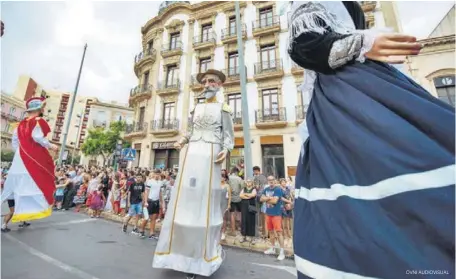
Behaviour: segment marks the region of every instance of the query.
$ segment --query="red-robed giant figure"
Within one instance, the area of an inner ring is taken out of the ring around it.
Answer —
[[[13,222],[25,221],[39,219],[50,216],[54,199],[55,186],[54,163],[48,149],[56,150],[58,148],[49,142],[46,137],[50,130],[48,123],[40,116],[45,105],[45,98],[34,97],[28,100],[26,104],[27,110],[27,117],[21,121],[13,133],[12,144],[15,151],[15,155],[5,183],[2,195],[2,204],[6,199],[14,201],[14,213],[12,217]]]

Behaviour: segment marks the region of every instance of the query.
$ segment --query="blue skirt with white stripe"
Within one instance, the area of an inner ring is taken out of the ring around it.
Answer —
[[[345,67],[333,75],[318,75],[306,120],[309,137],[304,144],[299,160],[296,181],[297,197],[295,206],[294,247],[298,278],[320,278],[324,279],[351,278],[380,278],[389,279],[412,278],[454,278],[455,244],[455,112],[453,107],[442,102],[391,66],[381,63],[367,61]]]

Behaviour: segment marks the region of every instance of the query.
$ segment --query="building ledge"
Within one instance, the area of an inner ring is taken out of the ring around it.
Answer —
[[[174,56],[181,56],[183,52],[181,48],[177,48],[179,49],[167,50],[162,50],[161,53],[162,57],[165,58],[171,57]]]
[[[243,129],[243,124],[234,124],[234,131],[242,131]]]
[[[287,126],[288,125],[287,121],[272,121],[268,122],[258,122],[255,124],[258,129],[268,129],[279,128],[283,128]]]
[[[254,79],[255,81],[268,80],[276,78],[282,78],[284,75],[284,71],[281,69],[276,69],[278,70],[270,71],[265,71],[254,75]]]
[[[150,133],[154,135],[155,137],[160,138],[172,137],[177,135],[179,134],[179,130],[174,130],[176,129],[169,130],[163,129],[161,130],[152,130]]]
[[[175,87],[171,88],[157,89],[156,92],[157,95],[162,97],[165,96],[174,95],[179,93],[179,89],[178,87]]]

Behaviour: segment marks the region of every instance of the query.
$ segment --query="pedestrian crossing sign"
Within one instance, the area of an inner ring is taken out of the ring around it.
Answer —
[[[131,148],[124,148],[122,151],[122,158],[125,160],[130,161],[134,161],[136,157],[136,150]]]

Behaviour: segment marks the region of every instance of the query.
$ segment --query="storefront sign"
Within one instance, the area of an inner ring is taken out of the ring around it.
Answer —
[[[152,149],[174,149],[174,147],[175,141],[171,142],[152,142]]]
[[[296,168],[298,167],[294,166],[288,166],[287,169],[288,176],[296,176]]]

